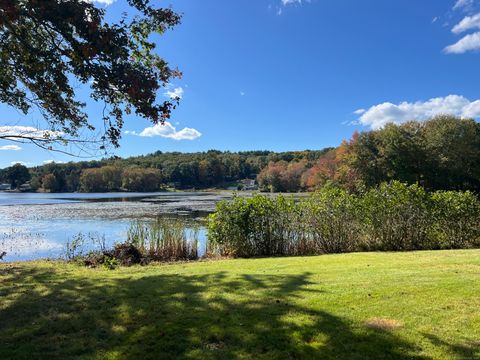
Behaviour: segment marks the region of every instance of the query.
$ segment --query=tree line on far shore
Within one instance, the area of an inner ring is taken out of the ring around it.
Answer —
[[[153,191],[160,190],[166,187],[174,187],[180,189],[193,189],[236,187],[241,180],[248,179],[255,179],[258,173],[271,162],[277,162],[281,161],[294,162],[304,160],[313,162],[321,158],[329,149],[324,150],[276,153],[271,151],[223,152],[212,150],[206,152],[190,153],[171,152],[165,153],[159,151],[152,154],[124,159],[115,157],[96,161],[89,161],[62,163],[52,163],[28,169],[24,166],[19,164],[0,170],[0,182],[9,183],[15,188],[28,181],[33,190],[52,192],[89,192],[130,191]]]
[[[480,192],[480,124],[472,119],[462,119],[451,116],[439,116],[425,122],[408,122],[400,125],[390,124],[379,130],[358,133],[354,133],[351,139],[343,142],[339,147],[327,151],[316,161],[303,160],[271,162],[257,175],[261,190],[276,192],[315,191],[329,184],[351,191],[356,192],[374,187],[382,183],[396,180],[409,184],[418,184],[428,190],[470,190],[476,192]]]
[[[56,192],[69,192],[82,191],[86,192],[131,191],[155,191],[167,187],[184,188],[222,188],[236,186],[243,179],[256,179],[261,191],[283,192],[314,191],[331,184],[352,192],[358,192],[394,180],[409,184],[418,184],[428,190],[470,190],[478,193],[480,189],[480,124],[473,119],[462,119],[451,116],[439,116],[425,122],[408,122],[400,125],[390,124],[381,129],[359,133],[355,132],[350,140],[343,141],[338,147],[320,150],[276,153],[270,151],[224,152],[213,150],[197,153],[161,152],[123,159],[115,157],[98,161],[71,162],[65,164],[53,163],[28,169],[18,164],[0,171],[0,181],[10,183],[14,189],[27,181],[33,190]]]

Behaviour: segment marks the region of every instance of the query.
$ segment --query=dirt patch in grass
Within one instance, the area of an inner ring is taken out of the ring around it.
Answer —
[[[403,327],[403,323],[400,321],[394,319],[378,318],[371,318],[365,322],[365,326],[372,329],[382,330],[386,331],[390,331]]]

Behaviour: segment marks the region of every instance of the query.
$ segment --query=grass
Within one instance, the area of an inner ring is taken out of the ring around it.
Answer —
[[[60,262],[32,262],[0,265],[0,359],[64,359],[68,358],[107,359],[336,359],[480,359],[480,250],[456,251],[393,253],[363,253],[306,257],[211,261],[125,268],[115,270],[91,269]]]

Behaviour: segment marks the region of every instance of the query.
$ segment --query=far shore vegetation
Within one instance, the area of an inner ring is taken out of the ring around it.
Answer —
[[[390,124],[379,130],[355,133],[350,140],[342,142],[337,148],[277,153],[270,151],[223,152],[214,150],[199,153],[161,152],[130,158],[107,158],[103,160],[62,163],[52,163],[37,167],[27,168],[19,163],[0,171],[0,183],[4,183],[12,189],[51,192],[100,192],[123,191],[148,192],[170,189],[218,189],[259,190],[269,192],[312,192],[331,184],[354,193],[394,180],[409,184],[417,184],[429,191],[442,190],[480,191],[480,124],[473,119],[462,119],[450,116],[439,116],[425,122],[408,122],[400,125]]]

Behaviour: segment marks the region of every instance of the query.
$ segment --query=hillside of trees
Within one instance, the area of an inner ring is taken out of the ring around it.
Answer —
[[[23,166],[18,164],[0,171],[0,182],[10,183],[14,189],[21,183],[30,180],[31,187],[35,190],[54,192],[73,192],[78,191],[89,192],[128,191],[154,191],[169,187],[174,187],[180,189],[201,189],[217,187],[221,188],[234,185],[241,180],[249,178],[254,180],[261,170],[270,163],[307,161],[315,162],[331,149],[316,151],[310,151],[275,153],[270,151],[252,151],[235,153],[212,150],[206,152],[188,153],[172,152],[168,153],[158,152],[144,156],[125,158],[111,158],[98,161],[71,162],[63,164],[53,163],[28,169],[29,176],[25,178],[25,167],[21,181],[17,180],[15,176]]]
[[[158,152],[143,156],[125,158],[111,158],[98,161],[74,162],[63,164],[54,163],[28,169],[18,164],[0,171],[0,181],[10,183],[14,189],[28,180],[33,190],[56,192],[156,191],[168,187],[183,189],[223,188],[234,185],[244,179],[257,179],[261,191],[282,192],[314,191],[328,184],[333,184],[355,193],[388,181],[396,180],[409,184],[418,184],[428,190],[463,190],[480,191],[480,124],[473,119],[461,119],[450,116],[440,116],[425,122],[410,122],[399,125],[390,124],[379,130],[354,133],[351,139],[343,141],[338,147],[320,150],[276,153],[270,151],[224,152],[213,150],[198,153]]]
[[[339,147],[328,151],[315,161],[298,160],[290,162],[281,161],[269,163],[257,176],[261,189],[267,191],[312,191],[322,187],[328,182],[351,191],[356,191],[373,187],[384,182],[396,180],[409,184],[417,183],[428,190],[463,190],[480,191],[480,124],[473,119],[461,119],[450,116],[440,116],[425,122],[409,122],[401,125],[389,124],[380,130],[354,133],[351,139],[343,142]]]

